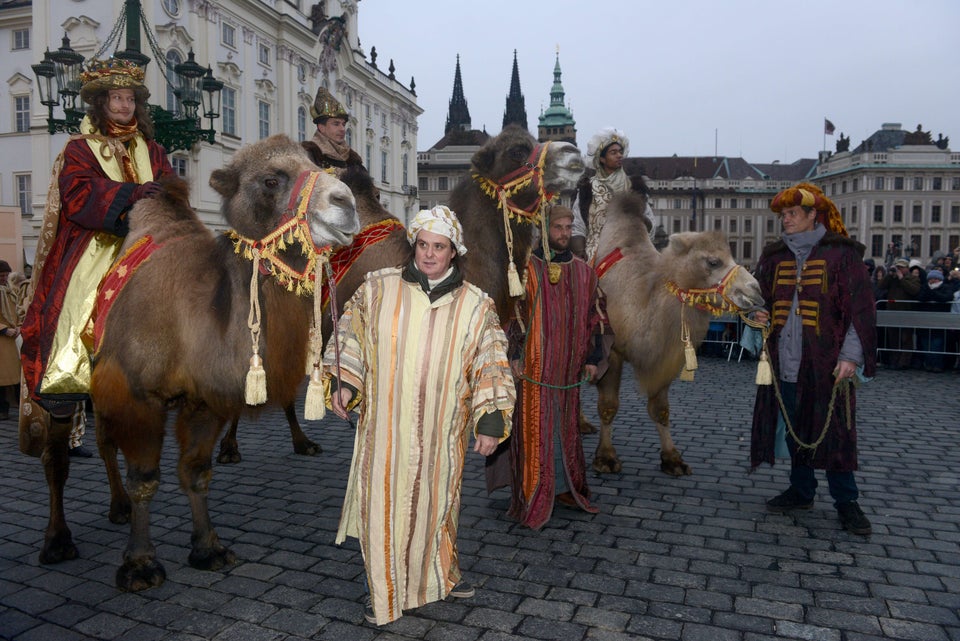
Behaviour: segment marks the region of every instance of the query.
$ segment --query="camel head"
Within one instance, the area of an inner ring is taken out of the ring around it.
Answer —
[[[285,135],[276,135],[238,150],[228,166],[211,172],[210,184],[222,197],[222,212],[226,220],[239,234],[252,239],[262,239],[279,226],[286,212],[297,207],[300,197],[310,198],[304,212],[315,247],[320,247],[331,244],[348,245],[359,230],[359,224],[354,197],[348,187],[334,177],[317,169],[301,147]]]
[[[671,235],[668,246],[662,251],[663,263],[668,266],[667,277],[682,290],[706,289],[722,286],[723,295],[733,304],[744,310],[764,305],[758,282],[747,270],[738,266],[732,257],[726,237],[720,232],[684,232]]]
[[[496,183],[500,183],[504,177],[509,176],[528,163],[535,165],[539,159],[531,156],[538,144],[529,132],[515,125],[509,125],[497,136],[491,139],[475,153],[471,160],[473,172]],[[585,166],[578,149],[573,144],[562,142],[551,142],[547,148],[543,174],[543,185],[546,190],[553,193],[574,188],[583,172]],[[521,206],[535,197],[535,191],[527,187],[513,198]]]

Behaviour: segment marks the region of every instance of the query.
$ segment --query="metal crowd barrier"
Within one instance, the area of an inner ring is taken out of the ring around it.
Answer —
[[[882,352],[906,352],[918,354],[938,354],[946,356],[960,356],[960,313],[953,313],[950,306],[958,303],[936,303],[905,300],[881,300],[876,302],[878,341],[878,359]],[[945,307],[944,311],[928,309],[933,305]],[[888,309],[892,305],[896,305],[898,309]]]

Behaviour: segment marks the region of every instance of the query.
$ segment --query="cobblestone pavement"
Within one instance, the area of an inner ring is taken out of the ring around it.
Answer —
[[[333,544],[352,446],[351,429],[332,415],[306,429],[325,451],[317,457],[294,456],[280,411],[240,426],[241,464],[216,466],[210,497],[211,515],[222,539],[241,559],[226,571],[202,572],[186,565],[190,533],[189,509],[175,482],[173,438],[165,448],[162,486],[153,503],[152,534],[168,576],[164,586],[136,594],[118,592],[113,581],[128,531],[107,521],[108,488],[100,459],[73,460],[66,495],[67,516],[82,558],[52,566],[40,566],[37,559],[47,515],[47,492],[40,461],[19,454],[13,421],[0,422],[0,637],[20,641],[68,641],[79,639],[270,641],[292,639],[558,640],[762,641],[771,639],[960,641],[960,375],[884,371],[860,393],[861,503],[874,525],[871,538],[843,533],[823,482],[815,509],[793,516],[767,514],[763,501],[787,486],[787,468],[782,465],[748,474],[749,420],[753,402],[754,363],[702,358],[695,383],[676,383],[671,391],[676,440],[694,475],[675,479],[659,473],[657,436],[633,387],[624,391],[615,440],[625,465],[621,474],[589,479],[602,513],[593,516],[561,506],[541,532],[521,528],[506,518],[507,491],[485,494],[480,457],[470,453],[465,476],[460,538],[461,566],[478,591],[474,598],[433,603],[379,629],[363,621],[361,561],[355,540],[339,548]],[[587,416],[596,419],[594,389],[586,391]],[[585,447],[590,460],[598,437],[586,436]]]

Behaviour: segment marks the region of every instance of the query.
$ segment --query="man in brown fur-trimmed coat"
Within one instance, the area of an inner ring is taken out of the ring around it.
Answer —
[[[855,377],[860,365],[866,377],[873,376],[876,368],[876,320],[870,280],[862,260],[864,246],[848,237],[835,205],[814,185],[803,182],[776,195],[770,209],[780,214],[784,232],[782,239],[765,247],[755,273],[768,308],[756,314],[757,321],[773,320],[767,343],[776,385],[759,385],[755,405],[751,444],[751,464],[754,469],[764,461],[773,464],[778,417],[783,414],[788,448],[791,456],[790,488],[767,502],[768,511],[780,513],[813,508],[816,486],[815,469],[825,469],[830,492],[843,528],[857,535],[870,535],[872,526],[857,502],[859,494],[853,471],[858,468],[854,389],[849,388],[849,411],[843,390],[838,390],[831,415],[830,406],[835,383]],[[775,395],[779,389],[783,404]]]

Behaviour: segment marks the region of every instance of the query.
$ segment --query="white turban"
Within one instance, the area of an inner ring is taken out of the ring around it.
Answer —
[[[463,242],[463,231],[455,213],[446,206],[439,205],[429,210],[420,210],[416,215],[407,230],[408,241],[413,245],[420,230],[424,230],[450,238],[459,255],[463,255],[468,251]]]
[[[629,140],[622,131],[612,127],[607,127],[602,129],[592,136],[587,145],[587,160],[595,169],[599,168],[599,160],[603,150],[614,143],[620,144],[622,148],[624,157],[628,156]]]

